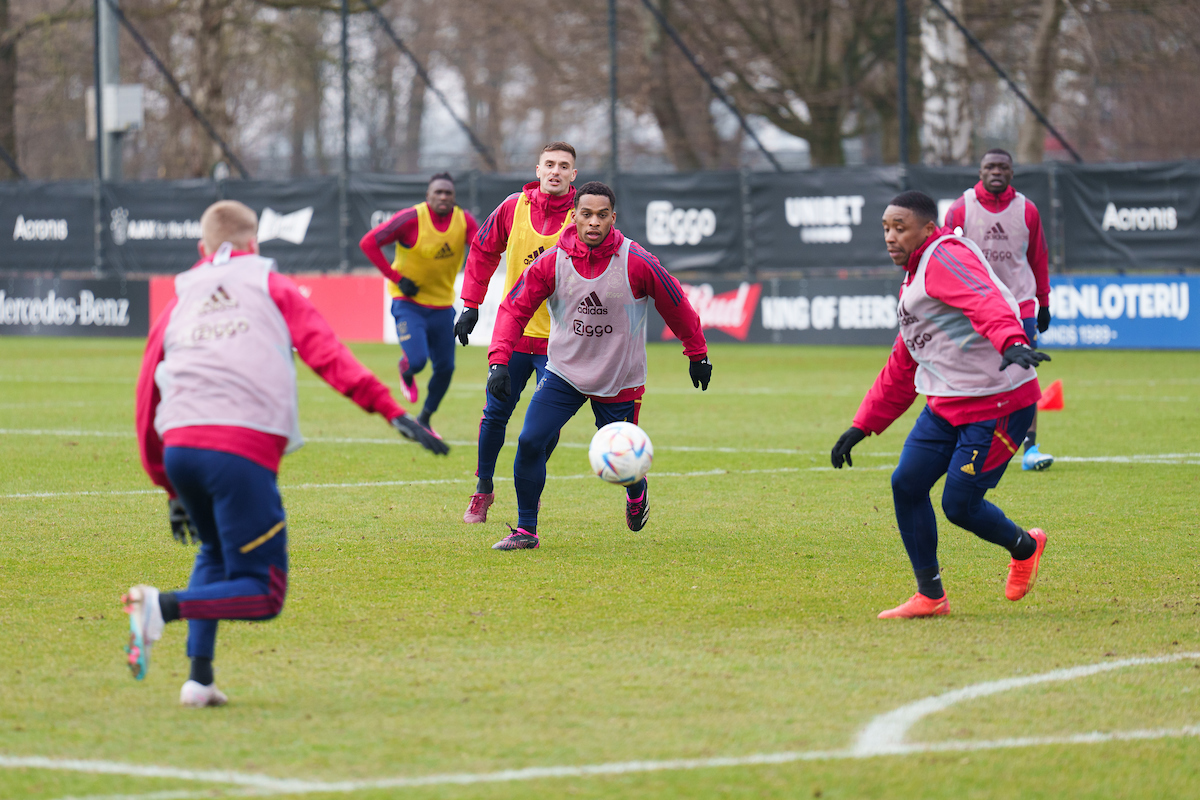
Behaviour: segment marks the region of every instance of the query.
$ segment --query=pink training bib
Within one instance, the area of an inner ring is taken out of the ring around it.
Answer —
[[[626,239],[599,277],[586,280],[576,271],[569,256],[561,249],[556,254],[556,289],[547,302],[551,323],[548,345],[548,369],[564,379],[582,394],[598,397],[614,397],[623,390],[644,385],[646,377],[646,322],[648,297],[634,298],[628,275],[628,257],[631,240]]]
[[[984,208],[972,187],[964,193],[965,206],[963,236],[977,244],[998,277],[1014,296],[1018,304],[1035,299],[1036,283],[1027,255],[1030,235],[1025,219],[1026,197],[1018,191],[1014,200],[1002,212],[994,213]]]
[[[156,369],[155,380],[161,395],[154,426],[160,436],[169,429],[194,426],[227,426],[242,427],[289,438],[286,452],[293,452],[303,444],[298,425],[296,374],[289,328],[269,293],[267,283],[274,262],[254,254],[222,259],[220,253],[213,263],[205,264],[176,276],[175,285],[178,300],[164,333],[164,357]]]
[[[1015,321],[1019,323],[1018,305],[1012,293],[998,278],[979,248],[974,242],[959,236],[947,235],[939,238],[926,249],[911,280],[902,290],[898,310],[901,338],[918,365],[915,377],[916,391],[927,396],[986,396],[1009,391],[1037,378],[1035,370],[1011,365],[1003,371],[999,369],[1002,357],[989,340],[978,334],[964,312],[928,295],[925,283],[927,265],[935,250],[946,241],[959,241],[971,249],[985,267],[992,282],[1010,307]]]

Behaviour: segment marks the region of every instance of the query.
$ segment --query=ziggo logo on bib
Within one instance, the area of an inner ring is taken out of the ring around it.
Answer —
[[[608,334],[612,334],[614,330],[612,325],[585,325],[582,320],[575,320],[573,326],[573,331],[575,335],[590,337],[600,337]]]
[[[906,339],[904,340],[907,347],[911,350],[922,349],[932,338],[932,334],[926,332],[926,333],[915,336],[911,339]]]

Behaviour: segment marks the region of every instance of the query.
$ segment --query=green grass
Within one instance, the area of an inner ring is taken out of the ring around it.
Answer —
[[[1042,414],[1039,437],[1048,453],[1070,458],[1187,454],[1168,463],[1061,461],[1044,474],[1012,469],[991,497],[1020,524],[1047,528],[1051,540],[1036,589],[1017,605],[1002,598],[1007,554],[941,521],[941,559],[954,613],[944,619],[882,622],[874,615],[911,595],[914,583],[892,516],[889,473],[919,405],[884,434],[856,447],[854,470],[821,469],[887,354],[880,348],[715,347],[713,386],[704,394],[692,388],[677,346],[650,346],[650,381],[641,421],[657,444],[650,524],[640,535],[624,529],[622,491],[588,476],[585,446],[595,427],[586,408],[569,424],[550,466],[537,552],[498,553],[489,549],[517,516],[511,482],[500,483],[486,526],[460,523],[470,493],[485,369],[482,349],[459,349],[459,371],[434,425],[454,446],[449,458],[436,459],[399,440],[380,418],[367,416],[302,368],[299,402],[308,445],[285,461],[279,477],[289,517],[290,589],[284,614],[268,624],[222,623],[216,667],[230,706],[202,711],[180,709],[176,694],[187,673],[183,626],[170,625],[144,683],[132,682],[122,662],[127,623],[117,596],[136,581],[174,589],[187,581],[192,553],[170,537],[164,494],[112,494],[148,490],[131,431],[140,341],[0,339],[0,757],[47,756],[319,780],[343,780],[845,748],[872,718],[911,701],[980,682],[1129,657],[1200,651],[1200,523],[1200,353],[1060,352],[1042,371],[1043,381],[1064,380],[1066,411]],[[313,797],[930,797],[1179,797],[1200,794],[1200,737],[1063,745],[372,791]],[[910,742],[989,740],[1200,724],[1200,661],[1183,660],[1017,690],[955,706],[916,725]],[[221,796],[228,784],[0,766],[0,797],[41,799],[103,795]],[[356,355],[393,384],[396,347],[356,344]],[[513,448],[503,450],[498,475],[510,477]],[[381,486],[370,483],[430,480],[443,483]],[[524,403],[508,429],[515,442]]]

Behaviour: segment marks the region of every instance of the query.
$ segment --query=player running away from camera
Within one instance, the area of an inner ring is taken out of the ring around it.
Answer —
[[[615,229],[615,195],[604,183],[590,182],[580,188],[575,198],[574,226],[565,230],[557,245],[536,259],[500,305],[489,355],[488,393],[502,399],[512,394],[510,362],[525,325],[544,304],[549,310],[548,362],[529,405],[518,445],[513,471],[518,505],[518,526],[492,548],[500,550],[533,549],[539,546],[537,527],[540,498],[545,485],[547,449],[565,423],[590,399],[597,429],[618,420],[637,424],[646,376],[646,325],[649,300],[683,344],[683,352],[690,360],[689,373],[695,387],[707,390],[712,371],[699,318],[677,282],[649,252]],[[646,523],[649,509],[647,479],[626,488],[626,522],[630,531],[640,531]]]
[[[191,674],[181,691],[181,703],[196,707],[225,704],[227,698],[214,684],[212,663],[219,619],[270,620],[281,612],[288,584],[287,526],[276,479],[281,456],[300,447],[294,352],[325,381],[365,410],[383,415],[401,435],[441,455],[449,448],[396,403],[385,386],[340,343],[326,322],[291,281],[274,271],[274,262],[258,255],[255,212],[239,202],[221,201],[208,208],[201,218],[200,262],[175,278],[175,295],[150,331],[137,385],[136,426],[143,465],[153,482],[168,492],[170,525],[176,540],[200,542],[188,588],[168,593],[147,585],[136,585],[122,598],[131,623],[128,663],[137,680],[148,671],[151,649],[170,621],[188,619],[187,655],[191,658]]]
[[[937,558],[937,527],[929,491],[944,474],[943,511],[950,522],[1008,550],[1011,556],[1005,592],[1008,600],[1021,600],[1034,584],[1047,536],[1041,529],[1023,530],[984,497],[998,483],[1025,434],[1041,393],[1034,366],[1050,357],[1032,348],[1018,316],[1018,304],[974,242],[937,227],[937,206],[928,195],[910,190],[895,197],[884,212],[883,225],[889,257],[907,271],[898,308],[900,331],[886,365],[863,400],[852,424],[831,450],[833,467],[852,466],[851,448],[871,433],[880,434],[908,409],[920,392],[929,398],[904,445],[891,481],[897,522],[916,577],[918,592],[902,605],[879,614],[880,618],[923,617],[950,613]]]
[[[1051,320],[1049,306],[1048,252],[1038,210],[1031,201],[1012,187],[1013,163],[1011,155],[1003,149],[994,149],[987,152],[981,161],[979,182],[955,201],[947,212],[945,227],[977,243],[998,277],[1012,293],[1018,303],[1023,326],[1032,346],[1036,346],[1038,333],[1048,330]],[[1044,470],[1054,462],[1053,456],[1040,452],[1037,443],[1037,408],[1025,439],[1022,466],[1024,470]]]
[[[554,247],[562,233],[571,226],[575,195],[576,153],[570,144],[558,141],[547,144],[540,155],[535,171],[538,180],[526,184],[520,192],[509,196],[483,223],[472,245],[466,267],[461,295],[465,307],[454,329],[460,341],[465,346],[479,318],[478,307],[485,299],[490,281],[502,257],[506,260],[505,291],[506,295],[538,256]],[[477,486],[463,518],[465,523],[483,523],[494,500],[493,482],[497,459],[504,443],[507,424],[531,375],[540,381],[545,371],[550,323],[544,304],[532,314],[514,345],[511,358],[508,362],[512,391],[502,399],[488,391],[479,430],[477,461]],[[548,441],[545,456],[549,458],[557,442],[556,435]]]
[[[469,242],[473,240],[479,226],[472,215],[457,205],[454,180],[447,172],[431,177],[424,202],[403,210],[367,233],[360,242],[360,248],[386,278],[389,294],[393,298],[391,309],[403,355],[398,364],[403,393],[410,404],[419,401],[416,375],[422,371],[427,361],[433,364],[423,408],[417,419],[428,428],[432,414],[436,412],[449,387],[455,366],[454,339],[454,281],[465,260]],[[393,244],[395,248],[395,260],[389,264],[382,248]]]

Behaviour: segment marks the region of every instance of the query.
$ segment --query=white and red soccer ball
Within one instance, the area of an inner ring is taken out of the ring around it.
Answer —
[[[608,482],[628,486],[632,485],[644,478],[651,468],[653,457],[653,446],[646,432],[633,423],[621,421],[608,424],[598,430],[591,441],[588,455],[593,470],[597,476]]]

